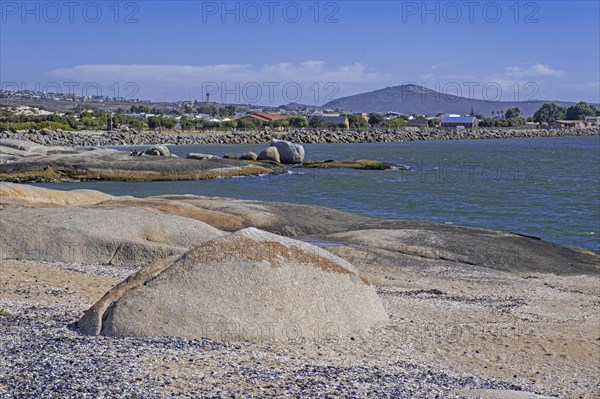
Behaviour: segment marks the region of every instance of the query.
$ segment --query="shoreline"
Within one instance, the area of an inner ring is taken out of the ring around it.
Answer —
[[[4,131],[0,134],[0,139],[14,139],[27,140],[47,146],[87,147],[102,146],[150,145],[159,144],[177,145],[196,144],[266,144],[273,138],[303,144],[400,142],[499,139],[580,136],[600,136],[600,127],[581,129],[486,129],[464,130],[428,129],[416,130],[391,130],[387,129],[366,131],[294,130],[287,132],[216,132],[205,133],[171,132],[97,131],[68,131],[43,129],[39,131],[20,131],[16,132]]]
[[[110,395],[121,391],[154,398],[191,393],[200,396],[217,392],[224,396],[242,396],[250,388],[255,395],[313,397],[322,393],[360,397],[393,396],[409,391],[417,397],[464,397],[527,394],[595,398],[600,391],[594,372],[594,355],[597,351],[597,313],[598,255],[583,254],[549,242],[503,232],[397,219],[375,219],[322,207],[191,196],[140,198],[110,196],[93,190],[65,192],[20,185],[0,185],[4,202],[0,226],[7,240],[0,262],[0,329],[7,337],[0,346],[10,357],[0,367],[0,392],[11,395],[53,393],[62,396],[84,392]],[[119,337],[86,335],[73,326],[85,311],[118,283],[151,262],[187,253],[213,236],[227,237],[248,226],[303,242],[336,242],[342,245],[319,248],[353,265],[374,288],[390,320],[349,338],[342,335],[314,340],[299,338],[286,341],[218,341],[203,337],[191,339],[174,336]],[[93,375],[80,373],[100,363],[107,365]],[[518,260],[512,255],[518,246],[522,250]],[[434,243],[439,243],[445,250],[437,254]],[[492,245],[499,250],[492,255],[486,250]],[[30,228],[43,215],[45,222]],[[123,376],[115,382],[114,372]],[[126,227],[120,220],[132,221]]]

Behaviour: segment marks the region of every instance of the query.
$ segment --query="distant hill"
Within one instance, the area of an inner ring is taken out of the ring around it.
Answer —
[[[290,110],[307,109],[316,110],[314,109],[319,109],[319,106],[313,105],[309,105],[293,102],[286,104],[286,108]]]
[[[510,101],[494,101],[473,99],[446,94],[439,93],[433,90],[417,85],[402,85],[340,98],[322,105],[320,109],[338,109],[345,112],[377,112],[384,113],[392,111],[404,114],[433,115],[444,113],[469,114],[472,110],[486,117],[492,116],[491,111],[505,111],[509,108],[518,107],[521,112],[521,116],[527,117],[531,116],[545,103],[553,102],[563,107],[576,104],[572,102],[536,100],[518,102]],[[598,108],[598,104],[593,105]]]

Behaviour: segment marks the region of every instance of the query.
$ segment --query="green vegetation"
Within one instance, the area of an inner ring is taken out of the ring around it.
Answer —
[[[320,117],[316,116],[312,116],[308,121],[308,123],[309,127],[313,128],[317,128],[321,126],[322,124],[322,120]]]
[[[8,317],[12,316],[12,314],[4,309],[5,308],[0,308],[0,317]]]
[[[509,119],[517,118],[520,116],[521,112],[519,108],[517,107],[513,108],[509,108],[505,113],[505,114],[504,118],[508,120]]]
[[[557,105],[553,103],[546,103],[539,109],[535,113],[533,117],[534,122],[538,122],[539,123],[544,122],[548,122],[548,123],[565,118],[566,112],[564,108]]]
[[[12,122],[4,123],[0,124],[0,127],[4,127],[6,126],[8,130],[12,131],[21,130],[36,129],[34,130],[48,129],[55,130],[59,129],[68,131],[71,130],[75,130],[71,126],[62,123],[49,121],[44,121],[42,122]]]
[[[345,115],[348,119],[349,123],[349,127],[352,129],[362,130],[367,128],[367,121],[362,117],[358,115],[352,114],[347,114]]]
[[[521,126],[526,124],[526,120],[521,117],[514,117],[509,119],[503,118],[485,118],[479,121],[479,127],[516,127]]]
[[[157,116],[152,116],[147,119],[147,127],[153,130],[163,128],[169,129],[173,129],[177,124],[177,120],[173,118],[166,117],[162,115]]]
[[[106,130],[127,128],[137,130],[152,129],[150,130],[173,129],[179,124],[183,131],[225,130],[238,127],[238,121],[212,122],[184,116],[180,112],[173,110],[169,112],[165,110],[145,105],[132,105],[129,110],[119,109],[114,112],[90,109],[79,103],[72,111],[59,114],[36,115],[32,114],[18,114],[16,107],[0,107],[0,128],[14,131],[32,129],[40,130],[45,128],[54,130],[59,129],[68,131],[75,130]],[[209,104],[187,109],[191,112],[208,113],[215,116],[224,117],[233,115],[242,109],[233,105],[223,106]],[[251,130],[263,128],[266,124],[256,121],[241,125]],[[286,120],[275,123],[276,127],[286,126],[290,123]],[[306,123],[306,118],[300,117],[296,120],[297,126],[302,126],[302,120]],[[142,114],[148,116],[143,118]],[[176,117],[180,118],[179,122]]]
[[[296,128],[303,128],[308,126],[308,120],[303,116],[294,116],[290,118],[289,119],[289,125]]]
[[[594,106],[582,101],[577,104],[567,108],[565,114],[567,120],[584,120],[586,117],[598,115],[600,112],[599,110],[596,110]]]
[[[53,114],[42,112],[22,113],[16,107],[0,106],[0,128],[13,131],[34,129],[39,130],[43,129],[71,131],[76,130],[117,130],[128,129],[136,131],[149,130],[180,130],[184,132],[227,131],[235,129],[247,131],[261,131],[269,128],[275,131],[303,128],[314,128],[336,130],[346,130],[345,124],[327,123],[318,116],[307,117],[300,115],[291,116],[286,119],[269,122],[265,122],[255,119],[240,119],[220,122],[197,118],[186,114],[202,114],[222,118],[232,117],[243,109],[234,105],[194,103],[185,105],[183,111],[142,104],[131,105],[128,110],[120,108],[113,112],[89,108],[83,104],[79,104],[71,111]],[[573,120],[583,120],[588,116],[600,115],[600,111],[590,104],[582,101],[569,107],[562,107],[554,103],[543,104],[528,121],[550,123],[560,119]],[[484,118],[471,109],[471,115],[478,117],[480,127],[518,127],[526,124],[519,108],[515,107],[502,111],[491,111],[492,118]],[[370,126],[379,126],[384,125],[391,128],[401,128],[407,125],[408,116],[401,116],[389,121],[384,121],[384,117],[378,113],[369,113],[367,120],[359,114],[341,114],[348,118],[349,129],[364,130]],[[427,120],[428,127],[434,128],[440,126],[440,118]]]
[[[564,119],[569,120],[583,120],[588,116],[600,116],[600,110],[598,110],[593,106],[581,100],[578,104],[565,108],[553,103],[546,103],[534,114],[533,121],[538,122],[551,122]]]
[[[387,125],[390,127],[396,128],[403,127],[406,125],[407,119],[403,117],[398,117],[394,119],[387,122]]]
[[[333,130],[336,129],[341,129],[345,130],[347,126],[343,123],[328,123],[323,120],[320,116],[312,116],[308,121],[308,126],[312,128],[325,128]]]
[[[371,125],[378,125],[383,122],[384,118],[383,115],[376,113],[370,113],[368,116],[368,123]]]
[[[433,118],[428,120],[428,126],[431,128],[439,127],[441,124],[441,120],[437,118]]]
[[[526,120],[520,116],[522,111],[517,107],[513,107],[515,108],[510,108],[503,113],[500,111],[492,111],[492,115],[497,115],[496,117],[490,118],[479,118],[479,127],[516,127],[521,126],[526,124]]]

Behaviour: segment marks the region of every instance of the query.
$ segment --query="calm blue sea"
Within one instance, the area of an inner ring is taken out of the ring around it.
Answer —
[[[162,194],[190,194],[320,205],[377,217],[407,218],[482,227],[531,235],[569,246],[600,251],[600,136],[548,138],[357,144],[305,144],[307,159],[315,160],[356,158],[377,159],[401,165],[398,169],[382,171],[292,169],[288,175],[241,178],[232,178],[202,181],[137,183],[99,182],[37,184],[46,187],[67,190],[82,188],[96,189],[110,194],[143,197]],[[184,157],[190,151],[222,155],[226,152],[240,153],[250,150],[259,152],[265,145],[187,145],[170,147],[173,153]]]

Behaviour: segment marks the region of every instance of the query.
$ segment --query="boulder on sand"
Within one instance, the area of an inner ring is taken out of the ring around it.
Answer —
[[[288,141],[272,139],[270,145],[276,147],[280,155],[281,163],[286,164],[298,164],[304,162],[305,152],[303,146],[299,144],[295,144]]]
[[[205,337],[220,341],[261,340],[284,341],[298,339],[314,340],[329,336],[336,336],[364,332],[378,323],[387,321],[388,317],[374,288],[346,261],[316,246],[251,228],[247,228],[236,233],[209,241],[189,251],[177,259],[157,262],[142,269],[115,287],[87,311],[77,324],[87,334],[114,336],[175,336],[193,339]]]
[[[144,154],[149,155],[170,157],[171,155],[170,151],[166,146],[162,145],[156,145],[151,147],[144,152]]]
[[[281,163],[280,156],[277,148],[273,146],[270,146],[264,150],[257,156],[257,160],[262,161],[270,161],[278,163]]]

